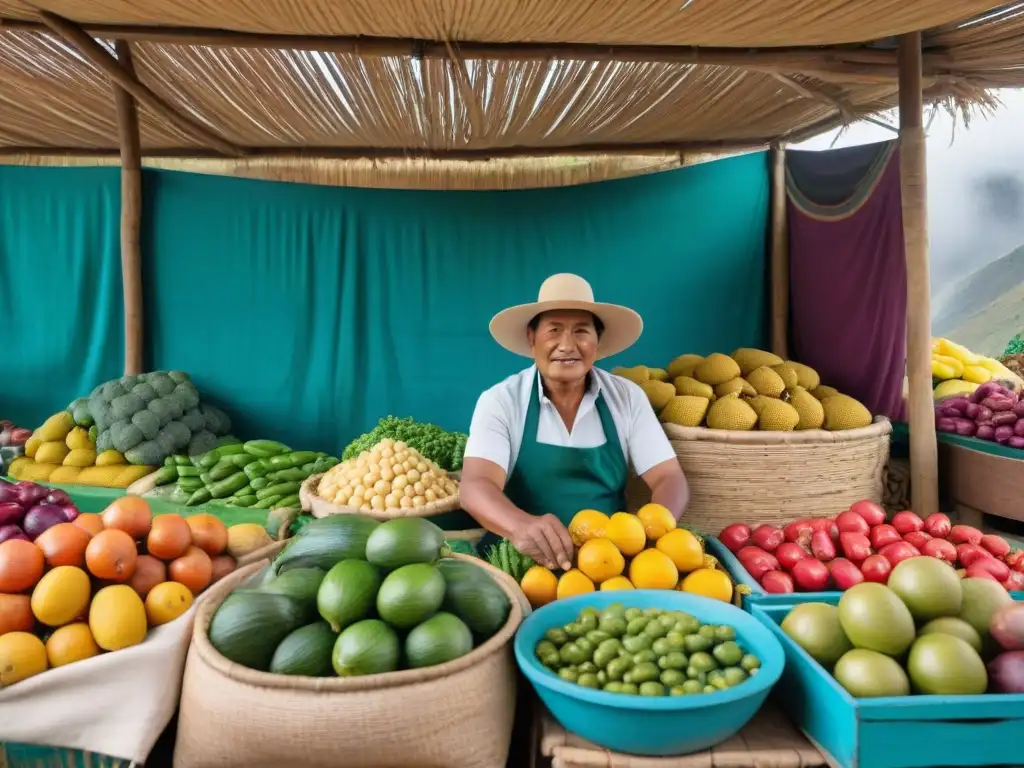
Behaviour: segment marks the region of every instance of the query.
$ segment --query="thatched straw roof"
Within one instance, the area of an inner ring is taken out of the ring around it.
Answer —
[[[0,154],[116,156],[119,146],[112,77],[138,101],[142,149],[146,156],[240,158],[241,168],[311,158],[366,159],[520,157],[557,154],[605,156],[596,175],[605,178],[676,163],[692,153],[740,151],[780,140],[793,142],[897,105],[896,49],[892,36],[924,28],[926,99],[967,114],[993,105],[986,89],[1024,84],[1024,3],[1001,4],[983,0],[654,0],[642,3],[583,0],[375,0],[292,0],[275,3],[226,0],[46,0],[39,6],[16,0],[0,0]],[[131,67],[115,58],[113,40],[130,42]],[[623,153],[648,158],[623,164]]]

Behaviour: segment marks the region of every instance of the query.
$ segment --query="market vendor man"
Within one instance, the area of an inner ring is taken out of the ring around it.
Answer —
[[[687,482],[672,448],[644,392],[634,383],[593,366],[596,361],[623,351],[641,336],[642,317],[627,307],[595,302],[591,286],[580,276],[559,273],[544,280],[536,303],[515,306],[498,313],[490,322],[490,334],[503,348],[532,360],[534,364],[483,392],[476,405],[466,448],[460,488],[462,507],[493,535],[508,538],[518,550],[548,568],[570,569],[574,550],[567,526],[577,511],[591,508],[609,515],[626,509],[625,489],[630,465],[650,488],[653,502],[664,505],[678,520],[690,499]]]

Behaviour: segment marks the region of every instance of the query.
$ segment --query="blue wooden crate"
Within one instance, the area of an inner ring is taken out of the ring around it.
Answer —
[[[775,691],[784,711],[833,764],[842,768],[927,768],[934,766],[1021,765],[1021,738],[1024,733],[1024,694],[993,694],[977,696],[917,696],[855,699],[820,665],[784,633],[779,625],[793,606],[806,602],[838,603],[841,592],[784,596],[789,600],[752,604],[751,614],[766,624],[782,643],[786,654],[786,666]]]

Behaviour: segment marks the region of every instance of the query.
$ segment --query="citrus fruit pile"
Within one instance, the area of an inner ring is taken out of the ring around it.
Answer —
[[[675,589],[729,602],[733,595],[733,586],[727,573],[718,569],[716,559],[705,554],[701,539],[688,530],[678,527],[675,519],[664,506],[652,503],[644,506],[635,514],[620,512],[607,516],[595,510],[582,510],[575,515],[569,526],[569,532],[576,547],[575,567],[559,575],[538,564],[530,568],[523,577],[520,585],[533,607],[538,607],[554,600],[600,590],[648,589]]]
[[[620,603],[613,603],[602,612],[592,607],[584,608],[573,622],[549,629],[535,648],[536,656],[546,668],[564,680],[589,688],[618,693],[646,696],[684,695],[711,693],[741,684],[760,669],[761,663],[757,656],[747,652],[737,643],[735,630],[727,625],[704,625],[691,614],[673,610],[626,608]]]
[[[53,668],[140,644],[150,628],[171,622],[189,609],[195,596],[235,568],[236,560],[226,553],[229,531],[221,521],[208,513],[186,518],[173,514],[154,517],[148,503],[139,496],[125,496],[114,501],[102,514],[81,514],[72,522],[52,526],[33,542],[13,538],[0,543],[0,689]]]

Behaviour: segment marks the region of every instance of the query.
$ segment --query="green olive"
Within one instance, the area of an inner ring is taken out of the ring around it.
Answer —
[[[597,675],[593,673],[584,673],[579,675],[577,680],[577,684],[583,687],[595,689],[599,688],[599,681]]]
[[[612,637],[611,633],[598,629],[587,632],[586,637],[589,641],[595,644],[595,646]]]
[[[550,642],[559,646],[568,641],[568,635],[564,629],[557,627],[553,627],[548,629],[544,636]]]
[[[688,657],[680,651],[672,651],[658,659],[658,664],[661,669],[670,669],[685,670],[690,664]]]
[[[633,607],[626,610],[623,615],[627,622],[639,617],[643,617],[643,611],[638,608]]]
[[[651,649],[658,657],[663,656],[673,650],[670,642],[664,637],[654,640]]]
[[[575,638],[583,636],[586,630],[577,622],[572,622],[563,626],[563,629],[569,638]]]
[[[668,644],[670,650],[676,650],[680,651],[685,650],[685,635],[677,631],[673,630],[666,635],[664,639]]]
[[[629,679],[625,678],[628,682],[640,683],[658,679],[661,671],[653,662],[644,662],[633,666],[629,674]]]
[[[644,650],[636,653],[632,658],[634,665],[644,663],[656,661],[657,657],[652,650]]]
[[[717,692],[717,689],[713,686],[709,685],[705,685],[703,688],[703,693],[708,694]]]
[[[714,642],[716,639],[716,628],[711,625],[702,625],[698,631],[698,634]]]
[[[740,662],[740,666],[749,673],[761,666],[761,662],[759,658],[752,654],[748,653],[743,656]]]
[[[589,632],[598,628],[598,618],[595,611],[594,613],[587,613],[580,616],[578,623],[583,629],[583,633]]]
[[[632,660],[628,657],[620,657],[609,662],[605,669],[605,671],[610,681],[621,681],[624,675],[632,666]]]
[[[575,683],[577,681],[579,674],[577,669],[573,666],[568,666],[560,669],[558,672],[559,677],[567,681]]]
[[[669,689],[669,696],[677,696],[686,695],[687,692],[684,686],[674,686]]]
[[[653,638],[644,634],[629,636],[628,634],[623,640],[623,647],[628,651],[633,653],[650,648],[653,642]]]
[[[726,642],[735,640],[736,635],[735,631],[731,626],[725,625],[720,625],[715,628],[715,639],[719,642]]]
[[[712,640],[699,634],[690,634],[685,636],[685,649],[688,653],[692,653],[710,650],[713,646]]]
[[[557,653],[557,648],[553,642],[546,640],[542,640],[536,645],[535,652],[539,658],[546,654],[550,654],[552,652]]]
[[[676,630],[685,635],[693,634],[698,632],[700,628],[700,622],[693,616],[683,612],[677,619],[676,624]]]
[[[644,696],[664,696],[666,692],[662,683],[655,681],[647,681],[640,684],[639,689],[639,695]]]
[[[686,671],[687,677],[691,680],[699,682],[702,687],[707,683],[707,676],[705,672],[696,669],[692,667],[688,667]]]
[[[621,685],[621,689],[620,692],[624,694],[637,695],[638,693],[638,687],[636,684],[623,682]]]
[[[588,606],[583,608],[580,612],[579,617],[583,618],[582,617],[586,615],[592,615],[596,617],[600,613],[598,609],[592,606]]]
[[[610,662],[618,657],[618,647],[605,647],[603,644],[594,651],[593,658],[593,663],[599,668],[605,668]]]
[[[738,644],[730,640],[722,643],[714,647],[712,654],[721,666],[725,667],[739,665],[743,657],[743,652]]]
[[[608,678],[605,670],[601,669],[597,673],[597,677],[598,681],[601,686],[608,682]]]
[[[558,650],[551,650],[551,651],[542,655],[539,655],[539,659],[544,666],[555,668],[561,665],[561,659]]]
[[[602,614],[602,617],[610,615],[622,617],[625,613],[626,609],[624,605],[620,602],[616,602],[607,606]]]
[[[589,659],[587,654],[578,647],[574,641],[563,645],[559,653],[561,661],[567,664],[578,664]]]
[[[587,661],[578,665],[578,670],[581,674],[584,673],[592,673],[596,674],[598,667],[591,661]]]
[[[677,620],[677,618],[670,614],[663,614],[658,617],[658,622],[667,630],[671,630],[674,626]]]
[[[732,666],[724,670],[724,678],[729,687],[731,687],[742,683],[748,679],[748,675],[746,671],[739,667]]]
[[[703,692],[703,683],[697,680],[689,679],[682,684],[683,691],[688,695],[699,694]]]
[[[712,684],[716,689],[721,690],[726,690],[730,687],[724,675],[720,677],[717,677]]]
[[[661,638],[668,634],[668,629],[659,621],[651,620],[646,626],[643,631],[647,635],[653,638]]]
[[[661,672],[659,678],[662,684],[669,687],[680,686],[687,680],[686,676],[682,671],[674,669],[668,669]]]
[[[627,623],[626,632],[627,635],[637,635],[644,631],[645,628],[651,620],[646,617],[638,617],[633,619],[632,619]]]
[[[596,646],[589,640],[585,637],[580,637],[575,640],[576,645],[589,659],[592,654]]]
[[[607,692],[620,693],[622,692],[622,683],[618,681],[608,681],[603,686],[603,690]]]
[[[612,637],[620,637],[626,633],[627,623],[625,619],[621,616],[614,616],[604,615],[599,623],[599,631],[605,632]]]
[[[715,669],[707,672],[707,683],[713,685],[717,685],[716,681],[720,680],[724,680],[724,672],[719,669]],[[581,673],[584,670],[580,669]]]
[[[663,612],[660,608],[651,607],[643,610],[643,615],[651,618],[655,618],[661,615]]]
[[[689,666],[705,672],[709,672],[714,669],[716,669],[718,665],[714,658],[708,653],[702,651],[692,654],[689,658]]]

